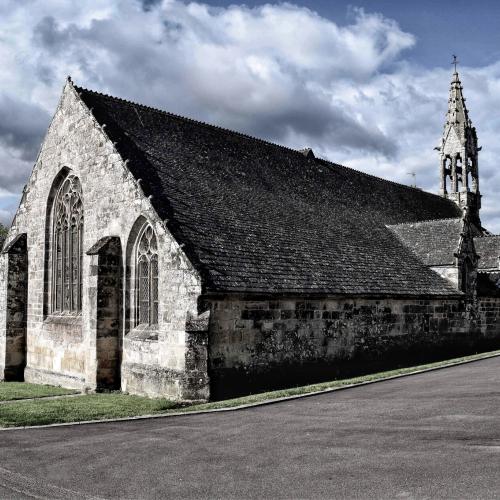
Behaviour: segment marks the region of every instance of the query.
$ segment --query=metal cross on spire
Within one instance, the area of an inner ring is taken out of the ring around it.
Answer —
[[[454,65],[455,73],[457,73],[457,65],[459,62],[456,55],[453,55],[453,60],[451,64]]]

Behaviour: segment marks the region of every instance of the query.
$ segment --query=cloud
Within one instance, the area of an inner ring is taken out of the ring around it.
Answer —
[[[52,51],[53,55],[60,53],[65,44],[69,41],[69,30],[60,30],[54,17],[50,16],[46,16],[40,20],[33,30],[33,41],[38,44]]]
[[[0,144],[3,146],[4,150],[11,151],[17,156],[24,160],[33,160],[36,154],[39,149],[44,130],[47,128],[50,117],[48,113],[35,104],[27,103],[15,98],[4,94],[0,94],[0,116],[3,118],[0,121]],[[0,172],[0,183],[2,179],[2,172]],[[3,183],[2,187],[7,187]]]
[[[397,145],[374,126],[367,127],[335,105],[326,89],[338,78],[361,82],[392,61],[397,54],[414,43],[413,37],[401,31],[393,21],[358,10],[353,25],[339,27],[308,10],[287,4],[250,9],[243,7],[215,9],[202,4],[165,1],[142,3],[143,9],[121,8],[108,17],[80,24],[44,17],[34,25],[32,38],[38,49],[35,65],[40,79],[50,83],[58,72],[47,64],[50,57],[66,61],[66,65],[76,67],[76,78],[110,91],[189,114],[284,143],[290,134],[310,137],[311,141],[327,140],[343,148],[358,148],[393,156]]]
[[[150,10],[159,4],[161,4],[162,0],[140,0],[142,7],[145,11],[149,11]]]
[[[450,76],[449,71],[412,66],[404,61],[405,52],[415,46],[416,38],[382,15],[354,8],[348,24],[340,25],[305,8],[288,3],[270,4],[253,8],[238,5],[218,9],[201,3],[176,0],[148,0],[124,2],[117,0],[82,0],[76,3],[56,0],[3,1],[0,6],[0,64],[9,70],[0,73],[0,113],[10,117],[0,124],[0,186],[6,193],[20,193],[51,115],[55,109],[66,74],[71,74],[77,84],[275,141],[295,148],[312,147],[318,155],[397,181],[411,183],[408,172],[416,172],[419,186],[436,191],[438,183],[438,158],[432,147],[439,141],[444,119]],[[500,66],[494,65],[484,68],[462,68],[463,81],[473,121],[477,125],[480,139],[485,147],[481,159],[485,215],[496,231],[500,231],[500,216],[493,208],[495,190],[500,184],[494,161],[500,152],[495,139],[500,132],[500,122],[490,114],[492,103],[498,104],[500,93]]]

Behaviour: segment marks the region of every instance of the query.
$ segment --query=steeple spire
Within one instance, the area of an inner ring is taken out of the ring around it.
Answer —
[[[452,77],[448,103],[448,108],[441,145],[437,149],[440,153],[441,175],[441,195],[454,200],[459,206],[470,213],[471,218],[475,223],[480,224],[479,216],[480,200],[478,170],[478,152],[482,149],[477,146],[477,139],[476,130],[469,117],[463,94],[463,90],[456,67],[458,62],[455,55],[453,63],[455,70]],[[449,178],[450,186],[446,185]]]

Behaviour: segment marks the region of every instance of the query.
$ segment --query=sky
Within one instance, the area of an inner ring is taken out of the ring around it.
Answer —
[[[450,0],[389,1],[298,0],[294,2],[205,0],[201,2],[164,0],[0,0],[0,216],[0,222],[10,224],[68,74],[75,84],[236,130],[295,148],[311,147],[317,156],[398,182],[411,185],[414,171],[418,187],[436,193],[439,186],[439,159],[435,148],[442,134],[452,71],[451,56],[456,53],[470,117],[477,129],[480,146],[479,168],[483,226],[500,234],[500,175],[496,160],[500,152],[500,2]]]

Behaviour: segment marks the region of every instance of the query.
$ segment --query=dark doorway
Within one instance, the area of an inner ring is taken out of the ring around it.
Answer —
[[[102,240],[97,252],[98,258],[97,301],[97,336],[96,340],[97,372],[96,383],[97,389],[106,390],[120,389],[121,383],[121,365],[122,351],[121,324],[123,289],[123,264],[120,240],[116,237],[110,237]]]
[[[23,381],[26,364],[27,336],[28,267],[27,240],[26,234],[21,234],[8,244],[3,253],[7,254],[7,290],[6,313],[6,345],[4,375],[5,381]]]

